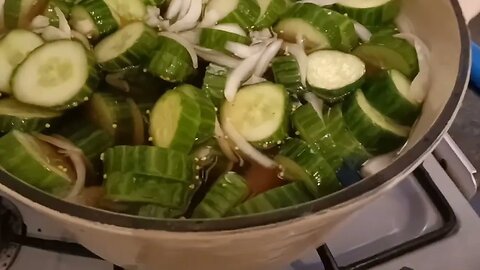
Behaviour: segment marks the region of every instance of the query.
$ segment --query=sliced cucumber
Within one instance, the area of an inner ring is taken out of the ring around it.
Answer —
[[[402,146],[408,139],[410,128],[406,126],[399,125],[389,118],[383,115],[369,104],[362,91],[357,91],[352,97],[343,104],[343,109],[345,121],[349,128],[357,139],[361,142],[370,153],[375,154],[383,154],[394,150]]]
[[[241,204],[230,211],[228,215],[232,216],[247,215],[270,211],[304,203],[314,199],[309,193],[305,187],[301,182],[290,183],[290,184],[269,190],[250,199]]]
[[[174,90],[170,90],[160,98],[151,112],[150,124],[150,134],[153,138],[153,142],[156,146],[178,150],[184,152],[190,152],[195,142],[201,123],[201,111],[197,102],[184,93]]]
[[[304,44],[307,49],[312,49],[337,48],[341,42],[339,27],[335,18],[331,16],[332,11],[323,8],[315,4],[309,3],[296,3],[283,15],[281,20],[275,25],[274,30],[278,33],[281,38],[293,43],[296,43],[298,39],[303,40]]]
[[[244,44],[248,44],[250,42],[250,38],[246,36],[214,28],[202,28],[200,34],[199,45],[203,47],[215,50],[226,53],[230,53],[225,47],[228,42],[232,42]]]
[[[127,0],[129,1],[121,0],[103,0],[108,6],[114,15],[121,24],[124,25],[134,21],[141,21],[145,18],[146,12],[146,8],[145,4],[143,0]]]
[[[166,207],[161,206],[152,204],[148,204],[139,208],[138,213],[137,215],[143,217],[159,219],[173,218],[177,218],[181,216],[183,213],[183,211],[175,209],[171,209]],[[148,1],[159,1],[157,0],[145,0]]]
[[[190,97],[195,100],[198,105],[200,109],[200,114],[201,120],[199,128],[196,139],[196,143],[200,144],[213,137],[214,135],[216,115],[215,107],[209,98],[199,89],[194,86],[190,85],[182,85],[178,87],[177,86],[176,91],[180,91],[186,94]]]
[[[106,93],[95,93],[87,105],[86,109],[90,119],[114,138],[116,144],[129,145],[137,145],[143,143],[145,137],[144,132],[143,119],[137,106],[132,99],[117,95]]]
[[[21,28],[26,29],[29,27],[31,22],[34,17],[43,13],[47,6],[49,1],[47,0],[5,0],[4,7],[3,6],[4,14],[5,26],[9,29]]]
[[[292,121],[293,125],[298,132],[301,138],[306,141],[309,145],[322,154],[332,168],[332,169],[337,170],[342,164],[343,160],[339,153],[337,146],[325,124],[324,119],[320,117],[313,107],[309,104],[300,107],[292,114]]]
[[[192,216],[194,218],[219,218],[223,217],[233,208],[244,201],[250,194],[249,188],[244,178],[237,174],[230,171],[229,173],[225,174],[219,178],[208,192],[205,197],[195,209]]]
[[[341,188],[340,184],[337,179],[335,172],[322,155],[304,141],[297,139],[291,139],[282,146],[280,152],[275,158],[275,159],[281,166],[285,178],[292,181],[302,181],[312,195],[318,198],[334,192]]]
[[[335,4],[335,7],[339,12],[349,14],[347,15],[362,24],[367,25],[374,25],[385,24],[393,21],[400,12],[400,0],[366,0],[362,1],[356,0],[341,0]]]
[[[341,39],[338,49],[345,52],[350,52],[351,50],[359,45],[359,38],[356,32],[353,21],[348,17],[332,10],[330,15],[337,23],[339,28]]]
[[[212,64],[207,67],[203,82],[202,89],[212,101],[216,107],[220,107],[223,102],[224,102],[225,98],[224,91],[226,83],[228,73],[228,69]]]
[[[218,20],[212,23],[233,23],[238,25],[245,29],[249,29],[253,27],[259,16],[260,12],[260,8],[255,0],[233,0],[229,1],[221,0],[210,0],[207,4],[205,8],[205,16],[207,17],[212,15]]]
[[[73,29],[90,38],[99,38],[110,34],[118,29],[118,24],[107,4],[102,0],[86,0],[73,7],[71,14],[70,24],[71,24]]]
[[[65,40],[60,40],[44,44],[31,52],[28,56],[16,69],[11,79],[11,83],[12,91],[16,99],[24,103],[57,109],[66,109],[75,107],[88,100],[99,82],[98,71],[96,70],[94,57],[87,51],[81,43],[75,41]]]
[[[319,96],[326,101],[332,103],[341,100],[346,96],[357,89],[363,84],[365,72],[366,72],[365,65],[358,57],[343,52],[326,50],[321,50],[308,55],[307,82],[309,87]]]
[[[185,154],[173,150],[150,146],[116,146],[107,150],[104,155],[104,170],[107,175],[114,172],[128,173],[128,172],[158,177],[166,180],[179,182],[188,185],[192,184],[194,179],[194,169],[193,158]]]
[[[42,39],[36,34],[26,30],[17,29],[9,32],[0,42],[0,91],[6,93],[11,93],[10,83],[10,79],[14,70],[27,56],[32,51],[44,43]]]
[[[149,72],[162,79],[169,82],[184,82],[195,73],[192,60],[190,55],[186,48],[181,44],[174,40],[161,35],[158,39],[160,44],[158,48],[154,53],[148,67]]]
[[[112,72],[120,71],[123,69],[141,64],[146,61],[151,57],[151,52],[158,46],[158,37],[154,30],[141,22],[134,22],[122,28],[104,39],[93,49],[98,63],[104,70]]]
[[[412,80],[417,74],[419,69],[417,56],[415,48],[406,40],[387,35],[376,35],[371,38],[369,42],[361,45],[354,50],[353,53],[360,58],[367,64],[375,68],[386,69],[396,69]]]
[[[272,62],[272,70],[274,77],[276,83],[283,85],[286,89],[291,95],[295,95],[302,94],[306,92],[306,90],[302,83],[299,64],[295,58],[291,56],[279,56],[274,58]]]
[[[288,125],[289,97],[283,86],[268,82],[262,83],[243,87],[236,96],[234,102],[225,102],[221,110],[221,118],[223,123],[229,121],[233,126],[244,138],[255,146],[262,149],[268,149],[281,144],[288,134]]]
[[[23,104],[11,98],[9,98],[0,100],[0,133],[6,133],[12,130],[18,130],[27,132],[34,131],[39,131],[51,127],[54,121],[62,115],[60,112]]]
[[[60,197],[65,196],[68,192],[75,180],[75,174],[71,164],[65,157],[57,152],[55,148],[25,133],[18,131],[13,131],[0,138],[0,166],[18,179],[44,191]]]
[[[409,94],[411,82],[402,74],[398,71],[394,70],[390,70],[382,72],[377,76],[369,81],[365,87],[364,94],[371,105],[381,113],[402,125],[413,125],[419,115],[421,110],[421,105]]]
[[[145,5],[155,6],[159,6],[163,4],[163,3],[167,1],[168,2],[171,0],[144,0]]]
[[[254,26],[255,29],[262,29],[271,27],[287,9],[290,4],[290,0],[256,0],[260,8],[260,14]]]

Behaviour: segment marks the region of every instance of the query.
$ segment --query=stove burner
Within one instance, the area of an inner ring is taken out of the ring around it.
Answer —
[[[19,251],[22,246],[11,241],[13,234],[17,234],[21,235],[24,231],[23,221],[21,215],[19,211],[14,204],[5,198],[0,197],[0,270],[5,270],[9,268],[14,262]]]

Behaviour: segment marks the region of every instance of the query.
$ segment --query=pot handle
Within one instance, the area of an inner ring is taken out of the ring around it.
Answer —
[[[480,13],[480,1],[478,0],[458,0],[463,12],[463,14],[467,23],[471,21],[474,17]]]

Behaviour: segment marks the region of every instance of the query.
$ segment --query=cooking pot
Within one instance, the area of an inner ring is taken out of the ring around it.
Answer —
[[[267,213],[244,217],[236,217],[210,221],[192,220],[155,220],[124,215],[76,205],[50,196],[35,189],[14,178],[5,172],[0,172],[0,189],[10,197],[38,211],[62,225],[73,235],[74,239],[104,259],[128,269],[209,269],[278,269],[301,256],[307,250],[312,249],[323,243],[325,235],[349,215],[394,186],[421,163],[434,148],[449,128],[459,109],[469,77],[470,61],[470,41],[465,21],[469,19],[480,10],[480,1],[474,0],[442,0],[404,0],[402,14],[412,22],[414,33],[423,39],[431,51],[431,88],[425,101],[423,112],[412,133],[408,143],[398,158],[383,170],[347,188],[326,197],[300,205]],[[460,4],[465,6],[465,18],[462,13]]]

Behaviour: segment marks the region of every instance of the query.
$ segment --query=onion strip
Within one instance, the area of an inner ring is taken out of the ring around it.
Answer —
[[[225,156],[231,161],[235,163],[236,163],[240,162],[236,155],[229,142],[227,141],[226,136],[217,118],[215,121],[215,137],[218,143],[220,148]]]
[[[228,77],[226,83],[224,93],[227,101],[232,102],[235,98],[235,96],[240,87],[242,83],[250,77],[253,73],[253,71],[264,51],[261,51],[257,53],[242,61],[240,65],[233,70]]]
[[[257,53],[265,48],[263,44],[254,45],[250,46],[240,43],[229,41],[225,44],[225,49],[232,53],[238,57],[245,59],[252,55]]]
[[[263,76],[268,69],[270,64],[273,59],[278,53],[283,44],[283,40],[280,39],[275,41],[271,44],[268,47],[263,53],[258,62],[254,71],[254,74],[259,77]]]
[[[301,82],[303,86],[306,86],[307,77],[308,61],[308,57],[303,46],[299,44],[288,43],[284,43],[283,47],[284,49],[287,54],[291,54],[296,60],[299,66],[299,69],[301,78]]]
[[[207,61],[218,65],[230,68],[234,68],[240,65],[241,61],[238,59],[222,53],[220,52],[205,48],[199,46],[195,46],[195,50],[198,56]]]
[[[198,57],[196,52],[194,46],[190,43],[184,38],[178,34],[165,32],[161,32],[160,35],[174,40],[183,46],[188,52],[191,58],[193,65],[193,66],[196,70],[198,67]]]
[[[172,0],[169,5],[169,6],[165,15],[167,19],[171,20],[178,16],[179,12],[180,13],[182,6],[184,0]]]
[[[70,37],[72,36],[71,32],[71,28],[63,12],[57,7],[55,7],[54,10],[59,20],[59,29],[65,33]]]
[[[354,27],[356,32],[358,36],[363,42],[367,42],[371,39],[372,33],[363,25],[355,21],[354,23]]]
[[[192,0],[191,3],[190,7],[188,11],[185,16],[173,24],[169,27],[169,31],[177,32],[182,31],[188,30],[195,27],[198,23],[199,18],[201,17],[202,7],[202,0]]]
[[[323,120],[323,110],[324,104],[323,100],[319,99],[315,94],[311,93],[306,93],[304,96],[304,98],[313,108],[319,117],[319,118]]]

